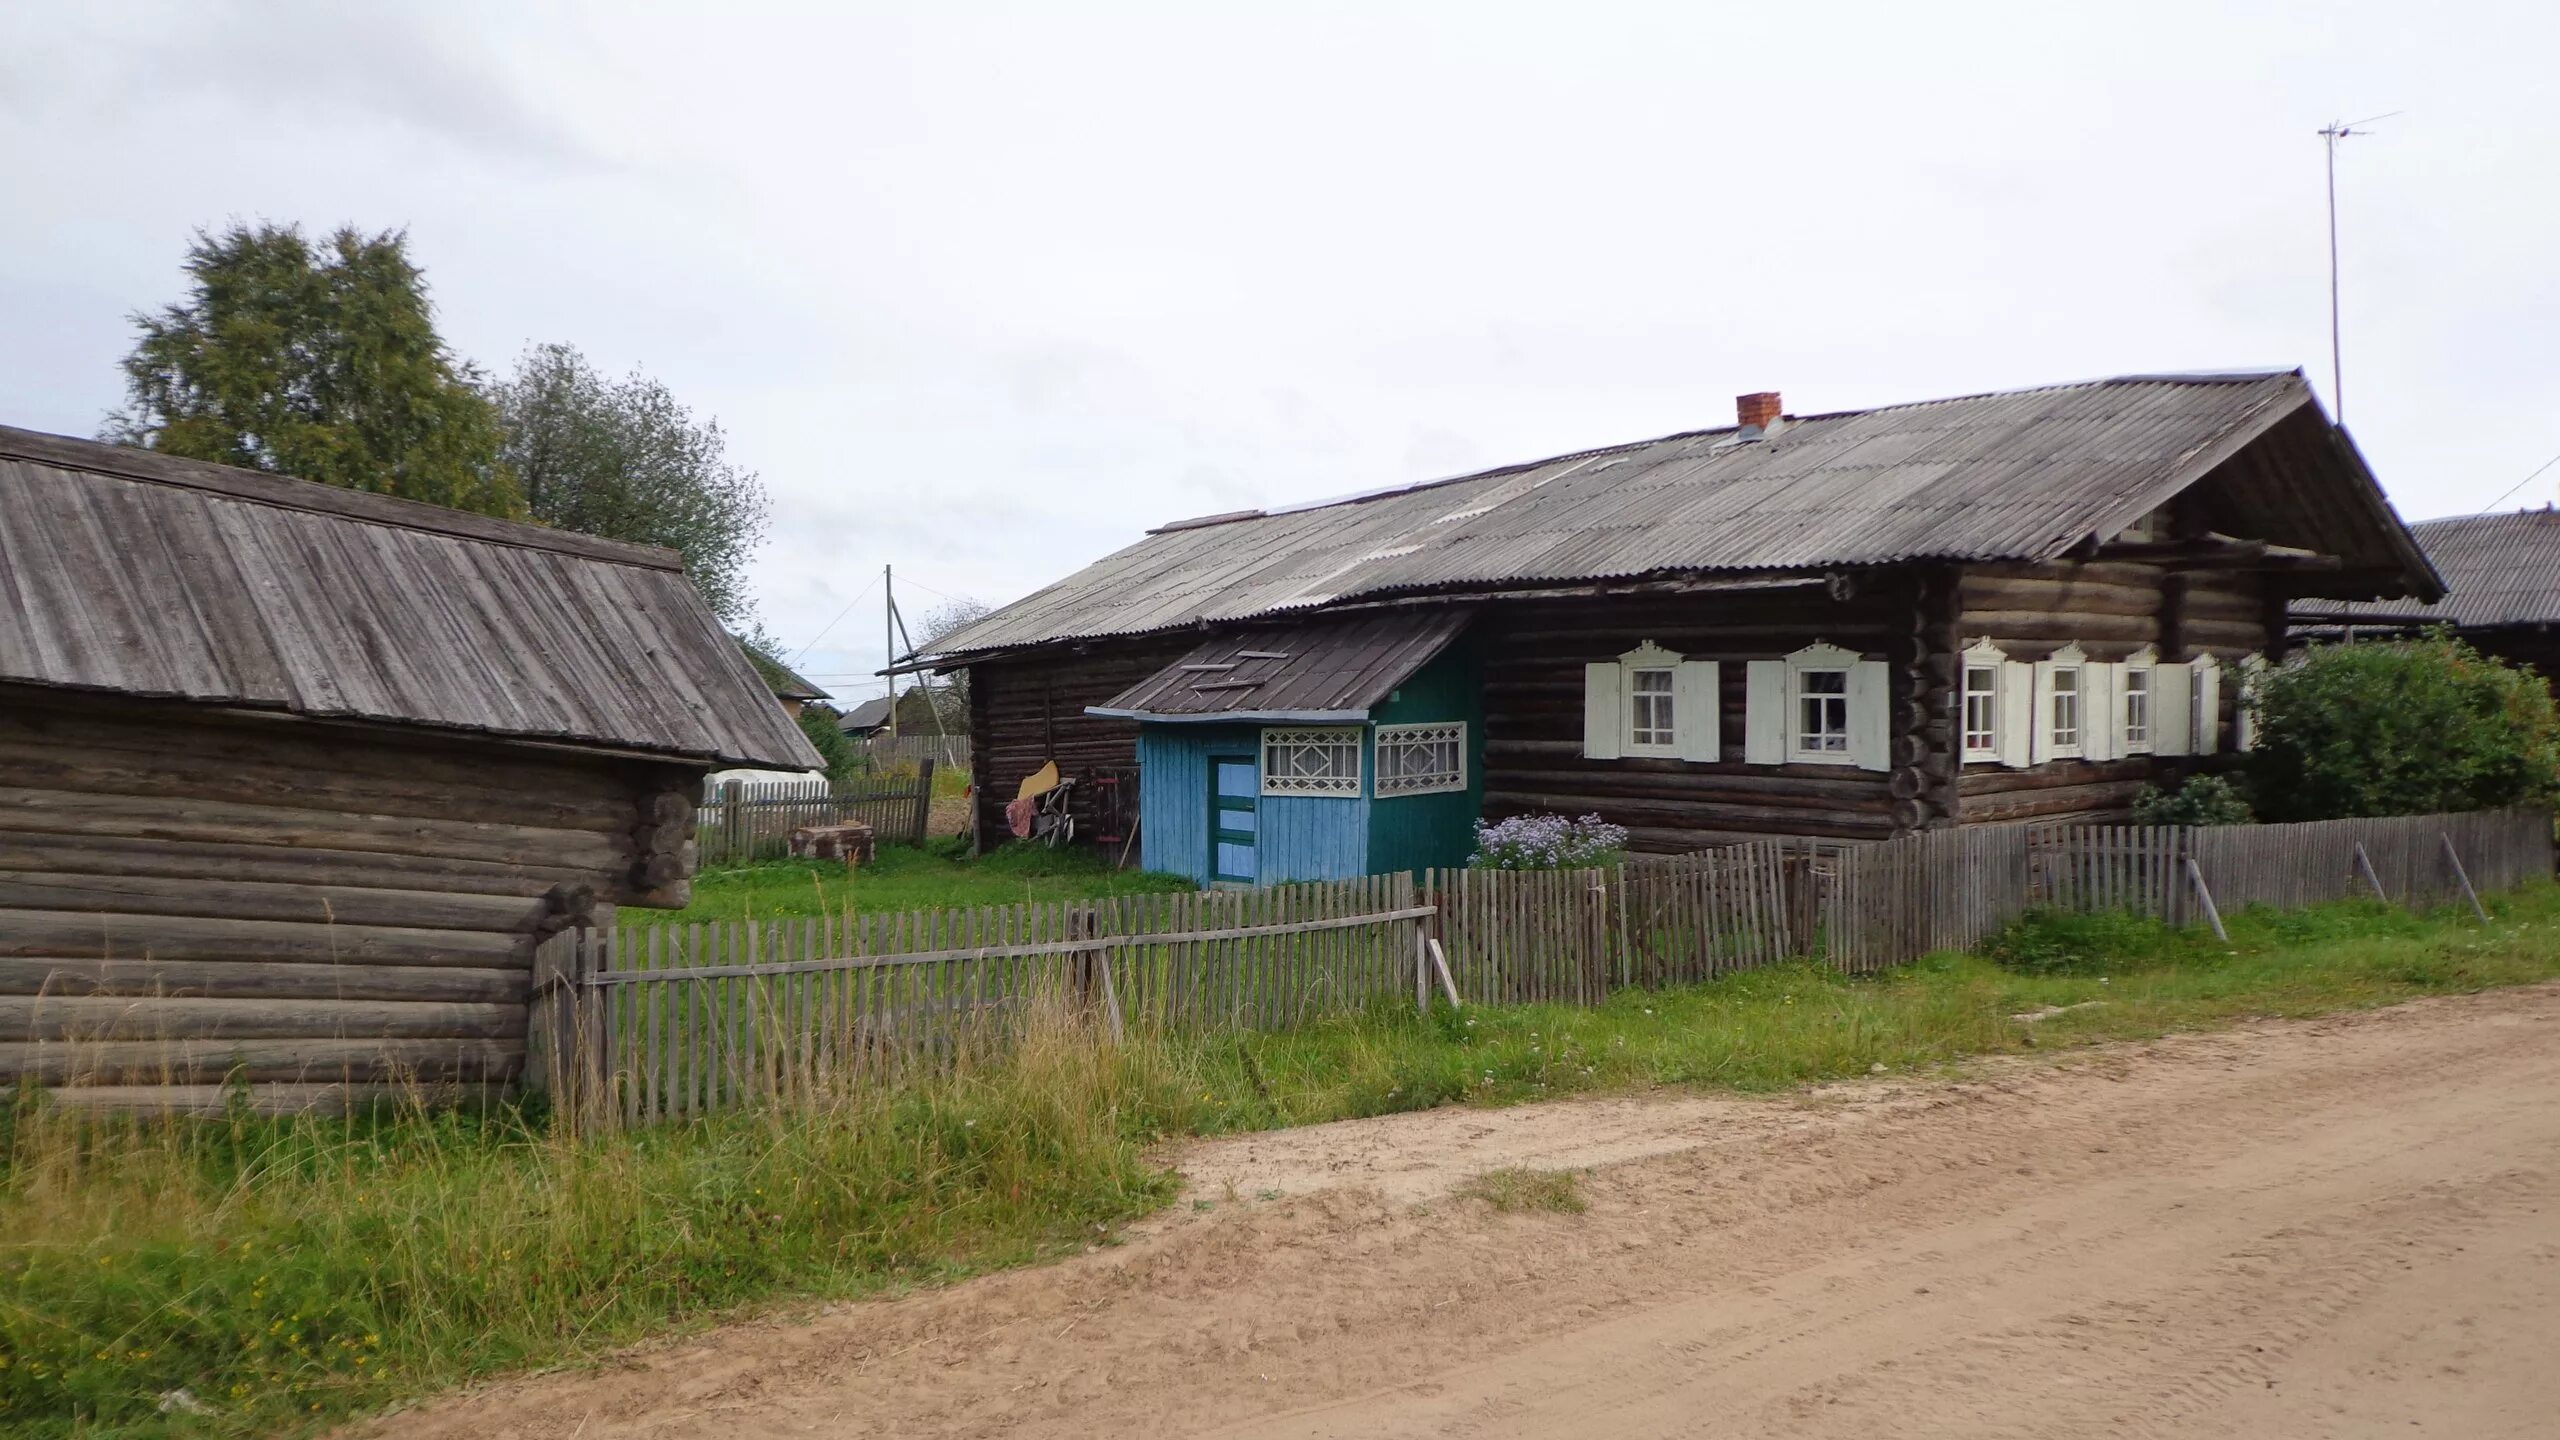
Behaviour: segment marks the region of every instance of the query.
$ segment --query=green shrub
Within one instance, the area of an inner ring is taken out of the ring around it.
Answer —
[[[2174,790],[2146,784],[2134,799],[2134,819],[2143,824],[2177,826],[2219,826],[2249,824],[2254,817],[2250,803],[2228,779],[2213,775],[2194,775]]]
[[[2160,921],[2120,911],[2086,913],[2035,909],[2008,926],[1986,943],[1984,955],[2007,970],[2034,975],[2105,974],[2156,963],[2190,947],[2191,941]]]
[[[2245,761],[2248,784],[2262,819],[2284,821],[2462,811],[2548,801],[2560,790],[2560,719],[2543,680],[2439,633],[2415,641],[2341,645],[2317,649],[2263,677],[2253,702],[2258,716],[2258,739]]]

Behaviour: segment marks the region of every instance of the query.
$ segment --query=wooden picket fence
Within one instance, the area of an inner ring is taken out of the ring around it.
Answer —
[[[1087,1018],[1116,1032],[1280,1029],[1385,1004],[1599,1003],[1617,988],[1688,983],[1801,957],[1867,973],[1937,950],[1973,947],[2032,907],[2131,911],[2184,925],[2251,905],[2292,907],[2366,895],[2422,907],[2470,899],[2553,872],[2552,818],[2546,811],[2501,812],[2215,829],[2066,825],[1995,826],[1932,832],[1874,844],[1778,839],[1585,871],[1450,870],[1268,888],[896,914],[564,932],[539,948],[531,1036],[539,1072],[591,1122],[640,1125],[736,1105],[823,1095],[909,1065],[943,1062],[979,1037],[998,1043],[1042,1009]]]
[[[710,794],[696,812],[695,842],[701,867],[713,868],[786,855],[791,832],[799,827],[857,822],[869,824],[881,842],[922,844],[928,834],[935,762],[926,756],[913,775],[862,779],[836,785],[822,779],[799,782],[729,782]]]

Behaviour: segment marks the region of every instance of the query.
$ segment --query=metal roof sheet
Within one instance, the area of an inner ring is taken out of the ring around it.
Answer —
[[[1170,525],[940,641],[940,656],[1253,618],[1403,594],[1614,580],[1667,572],[1792,570],[1934,560],[2038,560],[2056,557],[2090,534],[2118,529],[2185,488],[2284,418],[2307,411],[2322,432],[2330,430],[2298,371],[2126,378],[1790,419],[1758,440],[1728,429],[1679,434],[1309,507]],[[2345,507],[2367,565],[2425,568],[2376,490],[2363,505]],[[2352,484],[2373,489],[2360,464],[2324,458]]]
[[[1462,631],[1470,617],[1466,607],[1443,607],[1424,612],[1392,612],[1353,619],[1248,629],[1207,642],[1088,713],[1114,717],[1185,721],[1235,720],[1348,720],[1361,718],[1445,648]]]
[[[0,680],[226,704],[789,769],[815,768],[821,760],[667,552],[90,441],[0,427]]]
[[[2296,603],[2296,619],[2371,620],[2473,627],[2560,623],[2560,512],[2545,509],[2443,518],[2411,524],[2410,531],[2444,578],[2449,592],[2433,605],[2412,600]]]

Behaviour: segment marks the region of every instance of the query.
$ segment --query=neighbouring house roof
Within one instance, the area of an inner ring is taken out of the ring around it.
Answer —
[[[1142,682],[1086,713],[1107,717],[1190,722],[1242,720],[1319,722],[1360,720],[1439,653],[1464,629],[1470,614],[1460,606],[1425,611],[1376,613],[1357,619],[1249,629],[1205,643]]]
[[[114,445],[0,428],[0,681],[184,700],[775,768],[814,768],[822,762],[666,551]]]
[[[2298,370],[2230,374],[2140,376],[1788,419],[1759,439],[1732,428],[1690,432],[1294,509],[1243,512],[1162,526],[1131,546],[941,639],[933,657],[942,660],[1070,639],[1139,634],[1396,598],[1509,591],[1665,576],[1857,567],[1915,560],[2030,561],[2057,559],[2094,535],[2113,534],[2248,451],[2248,474],[2215,490],[2216,527],[2341,556],[2343,568],[2308,584],[2350,595],[2435,594],[2439,584],[2343,432],[2326,420]]]
[[[741,641],[740,649],[774,696],[779,700],[804,702],[829,700],[831,696],[782,662],[769,658]]]
[[[2398,624],[2479,627],[2560,623],[2560,512],[2546,509],[2453,517],[2413,523],[2409,528],[2445,581],[2448,593],[2432,604],[2412,599],[2361,602],[2299,601],[2293,608],[2295,620],[2347,624]]]
[[[839,723],[839,730],[849,734],[867,734],[883,728],[889,721],[892,705],[891,696],[883,695],[862,701],[844,714]]]

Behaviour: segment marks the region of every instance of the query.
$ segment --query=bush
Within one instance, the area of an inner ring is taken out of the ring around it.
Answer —
[[[2547,801],[2560,791],[2560,718],[2545,682],[2440,633],[2415,641],[2325,646],[2264,677],[2257,688],[2258,737],[2244,764],[2261,819],[2280,821],[2452,812]]]
[[[2135,819],[2141,824],[2177,826],[2220,826],[2250,824],[2254,817],[2250,803],[2229,780],[2213,775],[2189,776],[2181,787],[2171,791],[2145,784],[2132,805]]]
[[[1512,817],[1495,823],[1476,821],[1476,850],[1470,861],[1471,867],[1506,870],[1538,870],[1584,868],[1609,864],[1622,856],[1629,832],[1592,814],[1573,819],[1547,813]]]
[[[2108,974],[2159,962],[2182,947],[2180,933],[2158,920],[2121,911],[2075,912],[2042,909],[2030,911],[1992,937],[1984,947],[1985,956],[2004,969],[2031,975]]]

